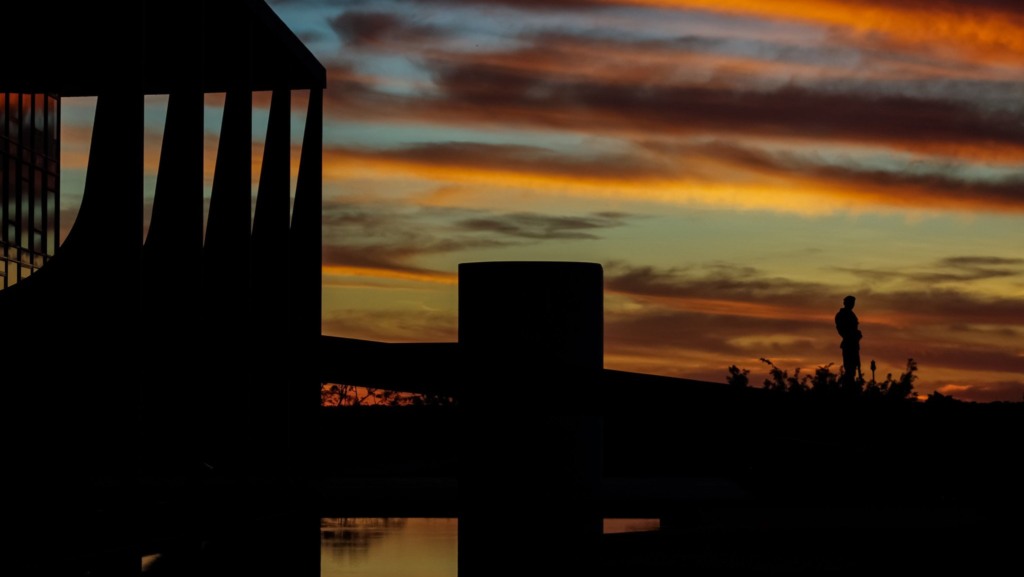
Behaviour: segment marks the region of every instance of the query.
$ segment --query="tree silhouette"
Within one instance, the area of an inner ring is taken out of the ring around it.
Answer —
[[[901,373],[899,377],[894,379],[892,373],[888,373],[886,379],[880,383],[876,383],[873,379],[867,383],[865,390],[866,394],[872,397],[883,397],[893,399],[916,399],[914,392],[914,383],[917,378],[916,373],[918,369],[917,362],[912,358],[907,359],[906,371]]]
[[[748,386],[749,382],[749,375],[750,371],[747,369],[739,369],[736,365],[732,365],[728,368],[729,376],[726,381],[731,386],[739,388],[744,388]]]
[[[766,358],[758,359],[769,367],[768,377],[763,381],[763,388],[777,393],[828,395],[844,394],[850,396],[863,396],[867,398],[898,400],[917,400],[914,390],[918,367],[916,362],[912,357],[907,360],[906,370],[895,379],[890,372],[882,382],[876,382],[873,375],[871,381],[865,381],[862,374],[850,382],[844,384],[841,367],[838,373],[833,371],[833,362],[820,366],[811,374],[802,374],[802,369],[798,367],[791,374]],[[736,365],[731,365],[728,369],[727,384],[737,387],[746,387],[749,382],[749,370],[740,368]]]
[[[454,399],[443,395],[408,393],[386,389],[331,383],[322,383],[321,390],[321,407],[353,407],[376,406],[396,407],[405,406],[446,406],[454,404]]]

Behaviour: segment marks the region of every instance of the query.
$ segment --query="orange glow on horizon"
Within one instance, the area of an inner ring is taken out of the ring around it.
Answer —
[[[425,271],[406,271],[382,268],[334,265],[324,265],[321,273],[326,276],[346,276],[365,277],[396,280],[423,282],[448,285],[457,285],[457,275],[439,272]]]

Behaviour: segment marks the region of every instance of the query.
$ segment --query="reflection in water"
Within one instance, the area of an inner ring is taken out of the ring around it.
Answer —
[[[457,573],[458,519],[336,518],[321,519],[321,577],[455,577]]]

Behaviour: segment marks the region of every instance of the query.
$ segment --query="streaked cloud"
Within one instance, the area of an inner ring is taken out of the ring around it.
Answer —
[[[628,215],[620,213],[599,213],[583,217],[573,216],[563,217],[524,213],[465,219],[456,223],[457,227],[464,230],[482,232],[491,232],[499,235],[525,239],[548,240],[588,240],[600,238],[596,233],[603,229],[621,226]]]
[[[976,402],[990,402],[997,401],[1024,402],[1024,381],[1002,381],[979,384],[959,384],[951,383],[938,388],[938,392],[959,399],[969,399]]]
[[[351,47],[378,46],[382,44],[399,42],[405,44],[427,41],[439,35],[440,31],[430,26],[414,24],[394,13],[361,11],[347,11],[330,20],[329,24],[345,45]]]
[[[550,29],[510,32],[511,45],[475,51],[458,50],[442,42],[426,42],[408,61],[422,76],[414,88],[396,91],[388,86],[394,82],[342,61],[330,73],[339,80],[331,91],[339,118],[393,124],[462,125],[494,130],[523,128],[621,139],[623,145],[614,153],[581,147],[570,154],[536,147],[466,142],[436,142],[375,151],[353,147],[335,150],[337,162],[368,159],[437,180],[519,179],[523,186],[557,186],[560,178],[568,187],[620,185],[622,194],[664,201],[731,203],[737,196],[751,208],[772,208],[764,196],[782,196],[779,210],[809,211],[806,194],[839,200],[832,204],[842,209],[877,206],[947,210],[1020,210],[1024,178],[1024,82],[1017,80],[1024,69],[991,78],[973,76],[979,67],[969,62],[950,68],[950,58],[928,52],[915,54],[861,45],[856,37],[844,48],[722,37],[643,38]],[[849,150],[840,161],[792,152],[798,147]],[[883,167],[860,160],[867,155],[889,154],[903,159]],[[390,12],[384,29],[423,26]],[[709,66],[707,76],[692,73],[702,65]],[[441,37],[441,28],[433,25],[430,33]]]
[[[557,10],[604,7],[643,7],[667,10],[703,10],[750,17],[801,21],[846,28],[864,35],[880,35],[893,42],[920,43],[930,39],[943,38],[958,48],[988,54],[1021,54],[1024,50],[1024,41],[1017,33],[1024,25],[1024,9],[1014,0],[942,0],[936,1],[914,0],[896,3],[879,0],[788,0],[772,2],[762,2],[755,0],[556,0],[549,2],[520,2],[516,0],[442,0],[448,5],[500,5],[530,9]]]
[[[845,267],[835,267],[835,269],[870,278],[883,279],[889,282],[898,281],[923,284],[931,286],[939,284],[958,283],[968,283],[993,279],[1000,279],[1019,276],[1024,278],[1024,259],[986,256],[958,256],[944,258],[927,266],[906,270],[881,270]]]
[[[583,241],[598,239],[600,231],[621,226],[631,217],[624,213],[600,213],[584,215],[552,215],[532,213],[504,213],[476,210],[428,207],[402,207],[384,204],[355,204],[333,203],[325,206],[324,225],[329,229],[322,252],[324,271],[326,275],[369,276],[447,283],[454,282],[453,272],[425,268],[414,264],[418,257],[473,250],[523,246],[549,241]]]
[[[457,338],[456,319],[447,311],[434,311],[426,309],[413,309],[369,310],[357,308],[339,308],[326,315],[322,323],[323,334],[341,335],[351,338],[358,338],[388,342],[455,342]]]
[[[688,85],[649,86],[640,91],[631,86],[585,80],[578,82],[555,78],[547,78],[476,64],[457,66],[439,65],[435,70],[437,84],[444,97],[443,104],[464,114],[493,119],[496,113],[507,122],[541,123],[558,127],[646,135],[671,135],[730,134],[784,139],[821,139],[888,146],[896,149],[914,151],[941,150],[946,142],[949,154],[969,145],[983,145],[1014,154],[1024,153],[1024,128],[1019,114],[981,111],[957,101],[899,96],[825,92],[792,85],[765,91],[731,87]]]
[[[317,41],[329,74],[326,108],[329,146],[325,153],[325,288],[325,328],[367,338],[421,340],[452,334],[454,265],[466,258],[572,256],[606,264],[606,362],[614,368],[722,380],[730,363],[758,370],[761,356],[805,370],[840,360],[832,317],[845,294],[856,293],[865,333],[864,356],[878,361],[880,375],[902,371],[909,356],[921,363],[919,391],[943,390],[967,399],[1019,398],[1024,311],[1021,258],[1006,247],[1021,239],[1014,225],[1024,206],[1024,4],[1010,0],[910,0],[896,3],[879,0],[428,0],[286,0],[281,6],[304,4],[315,16],[303,29],[326,36]]]

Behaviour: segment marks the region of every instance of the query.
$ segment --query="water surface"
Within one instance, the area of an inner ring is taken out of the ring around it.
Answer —
[[[388,518],[326,518],[321,520],[321,577],[456,577],[458,563],[458,519]]]

